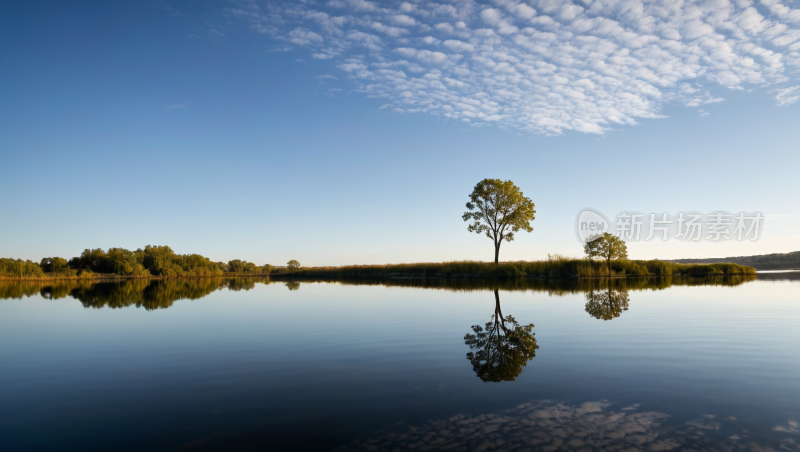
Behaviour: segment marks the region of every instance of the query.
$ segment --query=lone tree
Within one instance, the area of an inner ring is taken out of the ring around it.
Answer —
[[[584,247],[584,251],[589,258],[600,258],[606,260],[609,278],[610,276],[610,261],[613,259],[628,259],[627,246],[623,240],[607,232],[597,236],[592,240],[588,240]]]
[[[287,267],[289,271],[294,271],[300,268],[301,267],[300,263],[296,260],[293,259],[288,262],[287,263]]]
[[[511,181],[502,181],[498,179],[484,179],[475,186],[470,196],[470,202],[466,203],[468,211],[462,215],[463,221],[474,221],[468,226],[468,231],[483,234],[493,240],[495,248],[495,264],[498,264],[500,247],[503,240],[514,241],[515,233],[521,230],[528,232],[533,230],[529,223],[535,219],[534,204],[529,198],[525,197],[520,189]]]

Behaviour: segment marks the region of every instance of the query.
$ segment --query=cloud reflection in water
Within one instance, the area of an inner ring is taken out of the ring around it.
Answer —
[[[696,419],[676,426],[664,426],[670,416],[665,413],[650,411],[638,412],[639,404],[607,411],[614,403],[605,400],[585,402],[579,405],[544,400],[525,403],[501,412],[476,415],[457,415],[444,420],[431,421],[422,426],[398,426],[395,432],[353,443],[348,447],[340,447],[338,451],[402,451],[406,450],[501,451],[539,451],[550,452],[558,450],[581,451],[652,451],[683,450],[776,452],[781,450],[800,451],[798,444],[791,438],[769,438],[764,431],[755,433],[743,427],[733,417],[721,422],[715,420],[713,415],[700,416]]]

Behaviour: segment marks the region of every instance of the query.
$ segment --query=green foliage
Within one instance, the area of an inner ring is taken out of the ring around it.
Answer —
[[[236,259],[228,262],[228,272],[230,272],[238,274],[242,273],[249,274],[257,274],[263,271],[262,267],[257,266],[253,263]]]
[[[222,276],[228,265],[220,262],[213,262],[203,256],[196,254],[179,255],[168,246],[154,246],[148,245],[143,249],[132,251],[121,248],[111,248],[106,251],[100,248],[83,250],[82,254],[67,261],[60,257],[45,258],[38,264],[28,261],[9,259],[0,259],[0,278],[37,279],[112,277],[146,278],[156,276],[170,278],[189,278]],[[241,273],[256,274],[272,270],[271,266],[260,267],[252,263],[236,260],[235,264]]]
[[[495,263],[498,264],[500,247],[503,241],[513,241],[517,232],[521,230],[528,232],[534,230],[530,224],[535,218],[534,204],[529,198],[525,197],[520,189],[511,181],[502,181],[498,179],[485,179],[476,184],[470,196],[470,201],[465,204],[468,210],[461,218],[465,221],[472,221],[467,231],[485,235],[493,241],[495,248]]]
[[[0,258],[0,277],[18,278],[22,279],[31,278],[38,278],[44,276],[44,273],[40,265],[29,260],[24,261],[20,259],[14,259]]]
[[[661,276],[669,276],[679,272],[678,266],[671,262],[655,260],[651,260],[643,263],[647,269],[648,273],[651,274]]]
[[[296,260],[293,259],[288,262],[287,263],[287,268],[288,270],[293,272],[299,270],[301,267],[300,263]]]
[[[175,255],[174,251],[168,246],[155,246],[147,245],[143,251],[143,258],[142,262],[145,268],[155,275],[166,276],[181,276],[182,270],[178,265],[173,262]]]
[[[207,258],[197,254],[183,255],[176,254],[169,246],[154,246],[148,245],[143,249],[132,251],[121,248],[111,248],[106,252],[101,249],[85,249],[81,255],[70,260],[70,267],[82,271],[131,277],[148,277],[152,275],[166,277],[194,277],[221,276],[223,271],[218,265]]]
[[[139,277],[149,277],[150,273],[144,266],[142,262],[144,257],[142,249],[134,252],[121,248],[111,248],[106,252],[99,248],[95,249],[85,249],[79,257],[72,258],[69,262],[70,267],[81,272],[81,274],[88,274],[88,272],[104,274],[113,274],[122,276]]]
[[[77,270],[90,269],[93,271],[102,273],[110,268],[106,268],[107,262],[107,257],[105,252],[99,248],[93,250],[89,249],[85,249],[80,256],[70,259],[69,263],[70,267]]]
[[[189,254],[185,255],[175,255],[173,258],[173,263],[181,268],[183,277],[202,277],[221,276],[222,272],[219,268],[217,264],[213,262],[208,258],[198,254]]]
[[[185,255],[175,254],[173,250],[167,246],[155,246],[147,245],[143,251],[143,257],[142,262],[145,268],[152,274],[171,278],[180,277],[198,277],[221,276],[223,273],[218,264],[203,256],[197,254]]]
[[[228,262],[228,270],[229,272],[238,273],[243,273],[245,270],[246,266],[246,262],[236,259]]]
[[[106,254],[106,270],[110,270],[109,273],[113,273],[124,276],[143,277],[149,277],[150,273],[140,261],[144,257],[141,251],[134,252],[121,248],[110,248]]]
[[[56,276],[72,277],[77,275],[77,270],[70,268],[68,261],[66,259],[58,257],[52,257],[50,258],[43,258],[39,264],[45,274]]]
[[[556,279],[604,277],[644,277],[649,275],[668,276],[755,275],[755,269],[734,264],[721,264],[692,266],[660,261],[636,261],[623,259],[606,262],[586,259],[568,258],[561,256],[547,261],[537,261],[501,262],[497,264],[475,261],[460,261],[436,263],[390,264],[385,265],[302,268],[293,273],[303,276],[352,279],[365,278],[457,278],[515,279],[523,278]]]

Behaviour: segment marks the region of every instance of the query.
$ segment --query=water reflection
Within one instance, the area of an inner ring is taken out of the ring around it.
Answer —
[[[299,290],[300,286],[300,282],[298,281],[286,281],[285,285],[290,291],[294,291]]]
[[[359,441],[337,449],[341,451],[356,450],[384,451],[409,450],[508,451],[512,450],[639,451],[692,450],[775,452],[779,450],[800,451],[794,439],[786,437],[781,429],[741,421],[731,417],[721,419],[712,414],[697,414],[695,419],[683,424],[664,426],[670,416],[663,412],[651,411],[639,411],[639,404],[624,407],[605,400],[585,402],[579,405],[544,400],[521,404],[514,408],[500,412],[475,415],[460,414],[446,419],[431,421],[424,425],[395,427],[394,431],[377,437]]]
[[[484,291],[498,289],[502,291],[527,291],[547,294],[551,296],[563,296],[605,289],[610,285],[616,289],[632,291],[653,290],[663,290],[675,286],[735,286],[754,281],[762,276],[750,275],[723,276],[719,275],[707,277],[651,277],[608,279],[604,278],[579,278],[554,280],[540,279],[528,279],[492,280],[477,278],[396,278],[383,280],[367,279],[356,279],[335,281],[335,283],[345,285],[381,285],[387,287],[403,287],[427,289],[436,289],[459,292]]]
[[[472,351],[467,353],[467,358],[473,366],[473,370],[482,381],[487,382],[514,381],[520,374],[529,361],[535,357],[535,351],[539,348],[533,333],[534,324],[520,325],[511,315],[503,316],[500,303],[499,290],[495,289],[495,309],[491,319],[484,327],[477,325],[472,326],[473,334],[466,334],[464,338],[465,344],[469,346]]]
[[[200,299],[218,290],[244,291],[253,289],[259,284],[282,283],[291,291],[299,290],[301,284],[318,283],[349,285],[381,285],[387,287],[410,287],[424,289],[437,289],[461,292],[498,290],[546,293],[551,296],[563,296],[573,294],[587,294],[587,312],[598,318],[610,319],[618,316],[627,306],[623,298],[628,291],[643,290],[662,290],[674,286],[689,286],[708,285],[733,286],[756,280],[756,275],[724,276],[700,278],[674,277],[651,277],[610,280],[603,278],[556,280],[542,280],[520,279],[502,281],[477,279],[446,279],[442,278],[418,279],[362,280],[289,280],[277,281],[268,277],[222,278],[208,278],[177,280],[126,280],[115,282],[67,281],[34,282],[22,281],[0,281],[0,299],[15,299],[39,296],[46,299],[76,298],[87,308],[122,308],[131,306],[142,307],[149,310],[169,308],[175,301]]]
[[[605,321],[619,317],[623,311],[628,311],[630,298],[627,290],[617,289],[613,289],[609,283],[607,290],[595,292],[594,289],[585,295],[587,301],[585,307],[586,312],[597,319],[601,319]]]
[[[176,300],[198,300],[218,290],[228,289],[232,291],[251,290],[259,283],[266,284],[270,282],[268,278],[202,278],[187,280],[155,280],[137,279],[112,282],[59,281],[51,283],[41,283],[17,282],[0,284],[0,298],[20,298],[38,295],[44,298],[53,300],[69,297],[76,299],[85,307],[98,309],[106,307],[114,309],[129,307],[141,307],[147,310],[164,309],[171,307]]]

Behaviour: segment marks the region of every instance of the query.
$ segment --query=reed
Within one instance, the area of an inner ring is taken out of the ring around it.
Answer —
[[[392,264],[380,265],[359,265],[336,267],[306,267],[290,273],[295,276],[318,277],[331,277],[348,279],[369,278],[473,278],[505,279],[526,278],[549,279],[608,277],[609,273],[614,277],[673,276],[685,276],[694,277],[720,275],[752,275],[756,273],[753,268],[736,264],[678,264],[662,261],[618,260],[610,262],[610,272],[605,262],[582,259],[557,257],[541,261],[524,261],[495,263],[475,261],[462,261],[431,263]]]
[[[753,275],[757,272],[752,267],[731,263],[695,264],[684,264],[655,260],[615,260],[610,262],[610,270],[605,262],[552,255],[546,260],[495,263],[469,260],[448,262],[374,265],[356,265],[336,267],[307,267],[292,271],[282,268],[243,266],[244,272],[224,272],[217,265],[206,258],[196,255],[171,255],[168,264],[152,264],[153,272],[137,264],[121,273],[97,273],[88,268],[76,269],[65,267],[59,271],[45,272],[39,263],[17,259],[0,259],[0,280],[34,280],[38,281],[153,278],[166,279],[201,278],[225,276],[290,275],[295,276],[346,279],[371,278],[468,278],[513,279],[521,278],[548,279],[611,277],[677,276],[698,277],[721,275]]]

